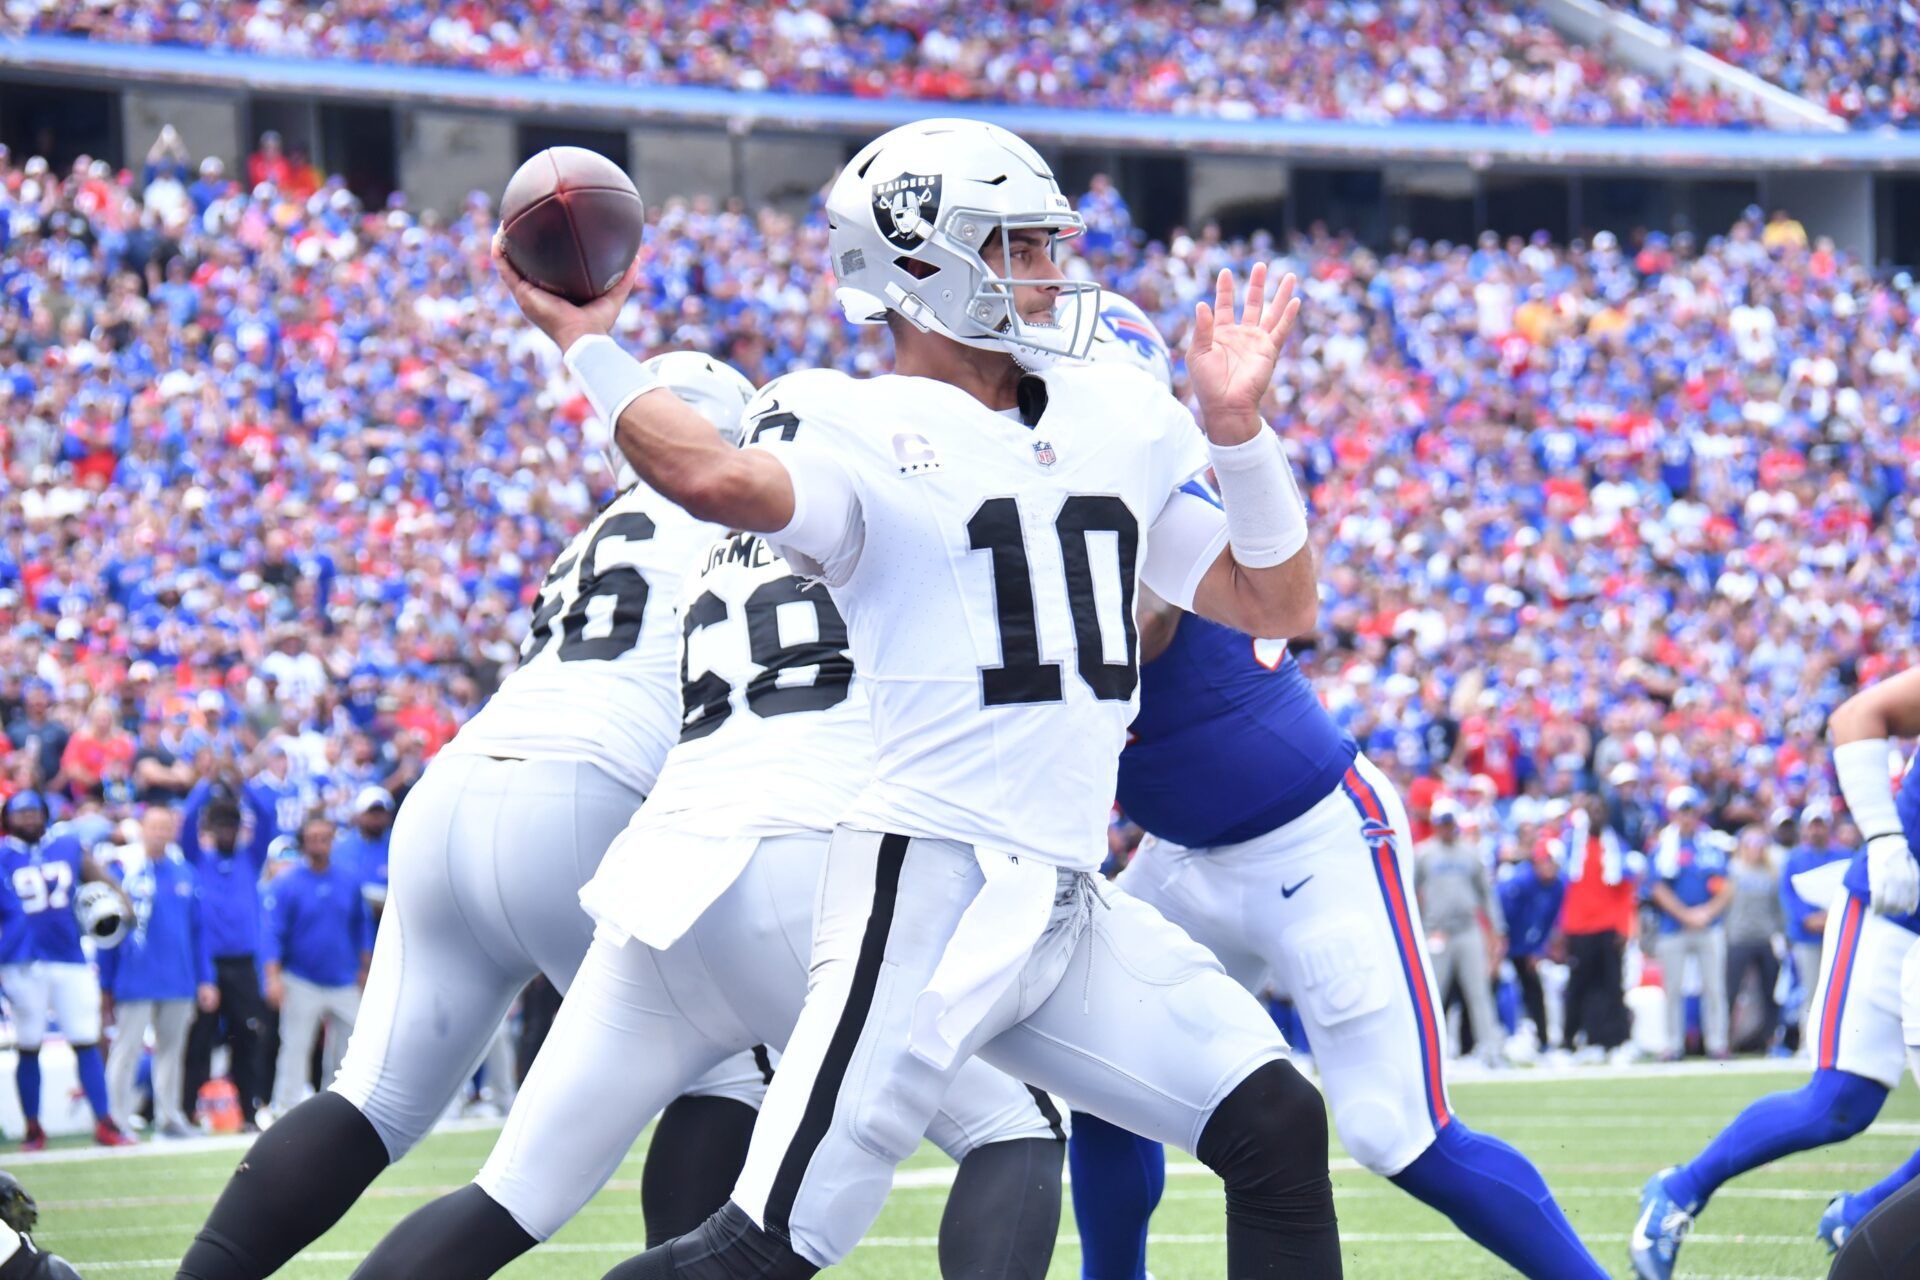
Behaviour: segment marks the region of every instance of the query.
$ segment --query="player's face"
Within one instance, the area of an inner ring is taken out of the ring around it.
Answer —
[[[45,833],[47,822],[45,812],[35,807],[25,807],[7,817],[6,824],[7,830],[28,844],[37,843]]]
[[[1065,278],[1053,257],[1051,233],[1039,230],[1013,230],[1001,241],[989,244],[982,255],[989,265],[1008,278],[1023,280],[1059,281]],[[1045,325],[1054,323],[1059,289],[1051,284],[1014,286],[1015,307],[1024,323]]]

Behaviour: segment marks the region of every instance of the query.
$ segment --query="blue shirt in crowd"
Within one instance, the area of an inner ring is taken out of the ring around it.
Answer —
[[[266,894],[267,925],[263,933],[262,961],[279,962],[286,973],[323,987],[342,987],[356,983],[362,958],[372,947],[371,921],[355,870],[335,861],[319,872],[303,861],[271,881]]]
[[[352,870],[363,889],[363,895],[371,902],[384,902],[388,880],[388,862],[391,839],[391,826],[377,839],[369,839],[356,828],[348,825],[338,833],[333,847],[332,862]]]
[[[1500,870],[1497,888],[1507,925],[1509,955],[1519,958],[1541,955],[1557,925],[1565,892],[1565,882],[1560,876],[1542,877],[1532,860],[1507,863]]]
[[[1786,860],[1780,882],[1780,899],[1786,922],[1786,935],[1790,943],[1818,943],[1822,937],[1822,928],[1807,928],[1806,919],[1812,913],[1826,911],[1830,905],[1828,901],[1811,902],[1803,897],[1794,882],[1796,876],[1851,857],[1854,851],[1837,845],[1820,848],[1803,844],[1791,852]]]
[[[1665,883],[1682,904],[1689,907],[1701,906],[1712,900],[1727,876],[1729,863],[1724,840],[1703,826],[1690,836],[1682,836],[1673,828],[1662,831],[1656,838],[1648,887]],[[1660,932],[1670,934],[1683,931],[1679,921],[1662,909],[1660,916]],[[1718,928],[1725,922],[1723,916],[1714,919],[1711,927]]]
[[[181,848],[197,872],[208,948],[215,958],[251,957],[260,951],[260,875],[276,832],[272,811],[249,793],[242,797],[242,823],[234,854],[224,856],[202,837],[198,822],[209,797],[211,785],[203,780],[188,795],[182,813]]]
[[[102,986],[119,1001],[165,1001],[194,999],[199,985],[214,982],[212,955],[208,947],[196,872],[176,845],[161,860],[142,859],[129,866],[115,862],[107,869],[118,877],[134,908],[134,923],[118,946],[97,952]]]

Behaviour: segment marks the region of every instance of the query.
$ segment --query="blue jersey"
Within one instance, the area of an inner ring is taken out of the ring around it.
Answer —
[[[1830,903],[1831,892],[1829,888],[1827,901],[1810,901],[1802,896],[1795,879],[1807,872],[1841,861],[1851,861],[1855,851],[1837,845],[1821,848],[1804,844],[1788,854],[1780,881],[1779,895],[1786,922],[1786,936],[1789,942],[1818,944],[1822,938],[1822,931],[1808,928],[1806,922],[1809,916],[1817,912],[1825,913]]]
[[[1714,834],[1703,828],[1690,837],[1684,837],[1669,827],[1657,837],[1651,861],[1652,873],[1646,885],[1648,901],[1654,885],[1665,884],[1683,906],[1694,907],[1705,905],[1719,893],[1724,884],[1729,867],[1726,847]],[[1659,929],[1662,934],[1682,932],[1681,923],[1663,909],[1659,911]],[[1710,927],[1719,929],[1725,921],[1724,914],[1715,918]]]
[[[31,846],[14,837],[6,840],[4,871],[12,898],[16,899],[23,918],[26,954],[20,959],[69,963],[85,963],[80,926],[74,911],[74,896],[80,884],[83,851],[79,841],[71,836],[51,836]]]
[[[1140,709],[1119,762],[1118,797],[1121,809],[1137,825],[1158,837],[1195,849],[1229,845],[1261,836],[1297,819],[1337,789],[1358,753],[1355,740],[1336,725],[1314,693],[1295,659],[1277,642],[1262,641],[1195,615],[1182,615],[1167,651],[1140,668]]]
[[[0,965],[28,964],[33,958],[31,926],[20,898],[15,890],[10,872],[16,862],[26,857],[26,845],[14,836],[2,836],[0,840]]]
[[[1910,850],[1920,857],[1920,780],[1916,780],[1920,773],[1911,761],[1895,796],[1896,809]],[[1845,878],[1845,885],[1852,895],[1864,903],[1870,903],[1870,887],[1867,854],[1863,850],[1851,860]],[[1906,915],[1886,917],[1892,922],[1913,932],[1920,933],[1920,910]]]

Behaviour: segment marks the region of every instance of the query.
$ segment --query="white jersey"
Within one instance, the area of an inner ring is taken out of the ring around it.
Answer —
[[[682,592],[681,734],[634,826],[662,828],[699,836],[766,836],[832,829],[873,771],[874,751],[867,694],[846,651],[847,628],[825,587],[801,580],[762,538],[741,534],[721,540],[702,553]]]
[[[645,485],[626,490],[581,532],[551,567],[542,586],[518,667],[444,750],[451,753],[523,758],[587,760],[642,794],[649,791],[678,732],[680,698],[677,665],[679,626],[676,607],[684,573],[697,549],[721,532],[718,526],[695,519]]]
[[[877,757],[875,774],[842,819],[853,826],[914,836],[954,839],[1067,867],[1093,869],[1102,860],[1119,750],[1135,710],[1138,678],[1133,602],[1137,580],[1174,604],[1189,608],[1198,582],[1226,542],[1223,513],[1190,481],[1206,464],[1203,439],[1190,414],[1145,373],[1105,366],[1060,368],[1032,376],[1021,386],[1031,428],[945,383],[897,375],[859,381],[826,370],[790,375],[765,386],[747,412],[752,447],[768,449],[792,474],[797,499],[793,521],[767,539],[801,569],[824,579],[848,624],[853,663],[869,685]]]

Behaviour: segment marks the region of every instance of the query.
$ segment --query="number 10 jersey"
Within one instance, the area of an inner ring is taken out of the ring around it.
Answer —
[[[1146,374],[1105,365],[1055,369],[1022,382],[1020,418],[995,412],[965,392],[935,380],[896,376],[857,380],[824,370],[786,376],[764,387],[747,412],[751,447],[767,449],[787,467],[796,489],[795,518],[766,539],[800,571],[823,578],[848,626],[849,652],[868,688],[877,756],[874,776],[842,817],[848,825],[911,836],[954,839],[1063,866],[1091,869],[1104,857],[1106,820],[1115,792],[1116,760],[1135,709],[1138,674],[1133,603],[1138,580],[1183,608],[1227,541],[1223,513],[1192,479],[1206,466],[1203,439],[1191,415]]]
[[[723,531],[717,525],[697,520],[641,483],[620,494],[558,557],[543,582],[521,653],[521,664],[445,749],[446,753],[588,761],[644,796],[651,788],[677,732],[681,694],[676,666],[679,636],[677,605],[683,577],[697,550]]]

